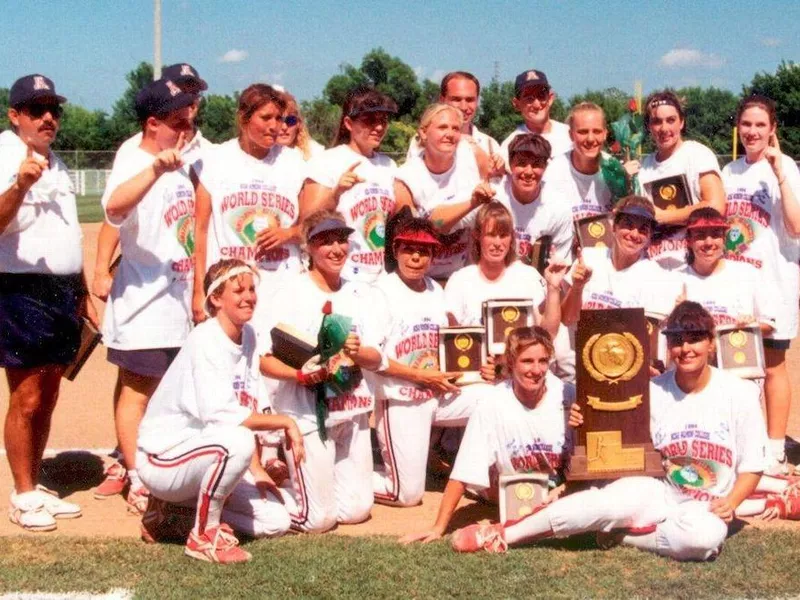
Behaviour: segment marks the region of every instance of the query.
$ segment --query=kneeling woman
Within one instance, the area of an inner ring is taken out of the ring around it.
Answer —
[[[560,538],[591,531],[597,532],[601,542],[619,542],[679,560],[708,560],[717,556],[725,539],[736,509],[755,490],[765,465],[766,432],[761,413],[758,385],[709,366],[708,361],[714,347],[714,320],[697,302],[683,302],[676,307],[668,319],[665,331],[669,353],[675,367],[650,382],[650,432],[654,446],[661,453],[665,472],[664,479],[633,477],[620,479],[600,489],[594,488],[565,497],[537,512],[506,527],[498,524],[470,526],[453,534],[452,545],[457,551],[470,552],[479,550],[502,551],[509,545],[555,537]],[[574,411],[570,423],[581,422],[580,413]]]
[[[211,562],[230,563],[248,561],[252,556],[240,548],[231,528],[221,521],[222,516],[239,530],[252,536],[280,535],[289,529],[290,521],[284,503],[289,497],[267,496],[267,489],[279,494],[256,458],[255,431],[284,430],[296,460],[303,460],[303,439],[294,420],[286,416],[256,414],[256,393],[259,374],[254,331],[248,324],[256,302],[256,275],[242,260],[222,260],[209,268],[205,279],[206,309],[214,317],[195,327],[153,395],[139,429],[137,462],[140,476],[154,497],[143,520],[143,526],[157,524],[160,516],[152,514],[161,501],[179,504],[196,501],[197,511],[195,523],[186,544],[186,555]]]
[[[354,231],[337,211],[323,210],[310,214],[303,223],[303,235],[309,259],[308,272],[290,279],[273,295],[271,311],[264,323],[259,324],[260,339],[264,340],[260,370],[264,375],[279,381],[272,406],[277,412],[290,414],[296,418],[304,437],[308,460],[301,466],[294,456],[287,452],[290,475],[298,509],[292,512],[292,527],[303,531],[320,532],[331,529],[338,523],[357,523],[368,519],[373,503],[372,474],[373,469],[368,418],[375,404],[372,380],[361,376],[361,369],[376,371],[384,364],[384,358],[379,349],[386,320],[384,296],[369,284],[347,281],[340,276],[348,257],[349,237]],[[351,328],[341,351],[329,360],[326,367],[312,366],[313,360],[299,370],[286,364],[273,354],[270,331],[279,325],[317,340],[325,311],[352,319]],[[350,386],[340,386],[329,380],[329,371],[351,372]],[[325,384],[325,398],[318,397],[316,387]]]
[[[417,541],[428,542],[442,537],[467,487],[489,490],[496,484],[489,472],[499,475],[532,472],[549,474],[552,488],[546,502],[554,500],[563,491],[562,476],[572,449],[571,434],[567,426],[569,409],[574,400],[574,388],[558,379],[548,368],[553,354],[553,345],[549,334],[540,327],[514,329],[507,338],[505,362],[510,367],[510,378],[492,388],[490,396],[478,404],[469,420],[451,475],[446,487],[435,523],[429,530],[401,537],[402,544]]]

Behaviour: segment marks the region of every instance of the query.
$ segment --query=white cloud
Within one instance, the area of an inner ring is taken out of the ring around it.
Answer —
[[[705,53],[698,50],[687,48],[674,48],[666,53],[659,59],[659,65],[670,68],[691,67],[695,66],[711,68],[719,68],[726,62],[721,58],[713,54]]]
[[[782,40],[778,38],[770,37],[765,37],[760,40],[761,44],[766,47],[777,47],[782,45]]]
[[[236,63],[244,61],[248,56],[248,52],[243,50],[231,49],[221,56],[218,60],[218,62],[223,63]]]

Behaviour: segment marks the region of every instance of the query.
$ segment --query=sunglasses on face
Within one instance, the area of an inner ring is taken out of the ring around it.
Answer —
[[[38,119],[43,117],[45,113],[49,112],[54,119],[59,119],[63,113],[63,107],[57,104],[39,103],[32,103],[24,107],[24,110],[29,114],[31,118]]]
[[[527,90],[522,94],[522,100],[529,101],[537,100],[541,102],[545,102],[549,99],[550,93],[549,88],[543,87],[535,87],[535,88]]]
[[[284,117],[283,122],[289,127],[293,127],[295,126],[299,123],[299,119],[297,115],[288,115]]]
[[[692,331],[694,332],[689,332],[670,334],[666,335],[668,346],[672,347],[677,346],[681,346],[686,343],[691,344],[695,344],[709,339],[709,333],[702,331]]]

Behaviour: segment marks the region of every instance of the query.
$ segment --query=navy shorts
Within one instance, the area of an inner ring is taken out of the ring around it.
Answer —
[[[82,275],[18,274],[0,273],[0,367],[25,369],[49,365],[67,365],[73,361],[80,345],[82,320],[79,315],[81,303],[86,293]]]
[[[130,350],[108,349],[107,360],[121,368],[141,376],[158,378],[162,378],[177,355],[180,348],[171,348],[148,349]]]

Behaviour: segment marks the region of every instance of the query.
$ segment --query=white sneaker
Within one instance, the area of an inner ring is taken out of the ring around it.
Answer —
[[[18,494],[12,491],[11,496],[11,504],[9,508],[9,520],[13,523],[27,530],[37,532],[42,532],[55,530],[57,526],[55,519],[45,508],[39,492],[34,490],[29,492]]]
[[[39,496],[45,509],[52,517],[59,519],[67,519],[80,517],[82,513],[79,505],[62,500],[54,491],[49,490],[43,486],[38,485],[35,491]]]

